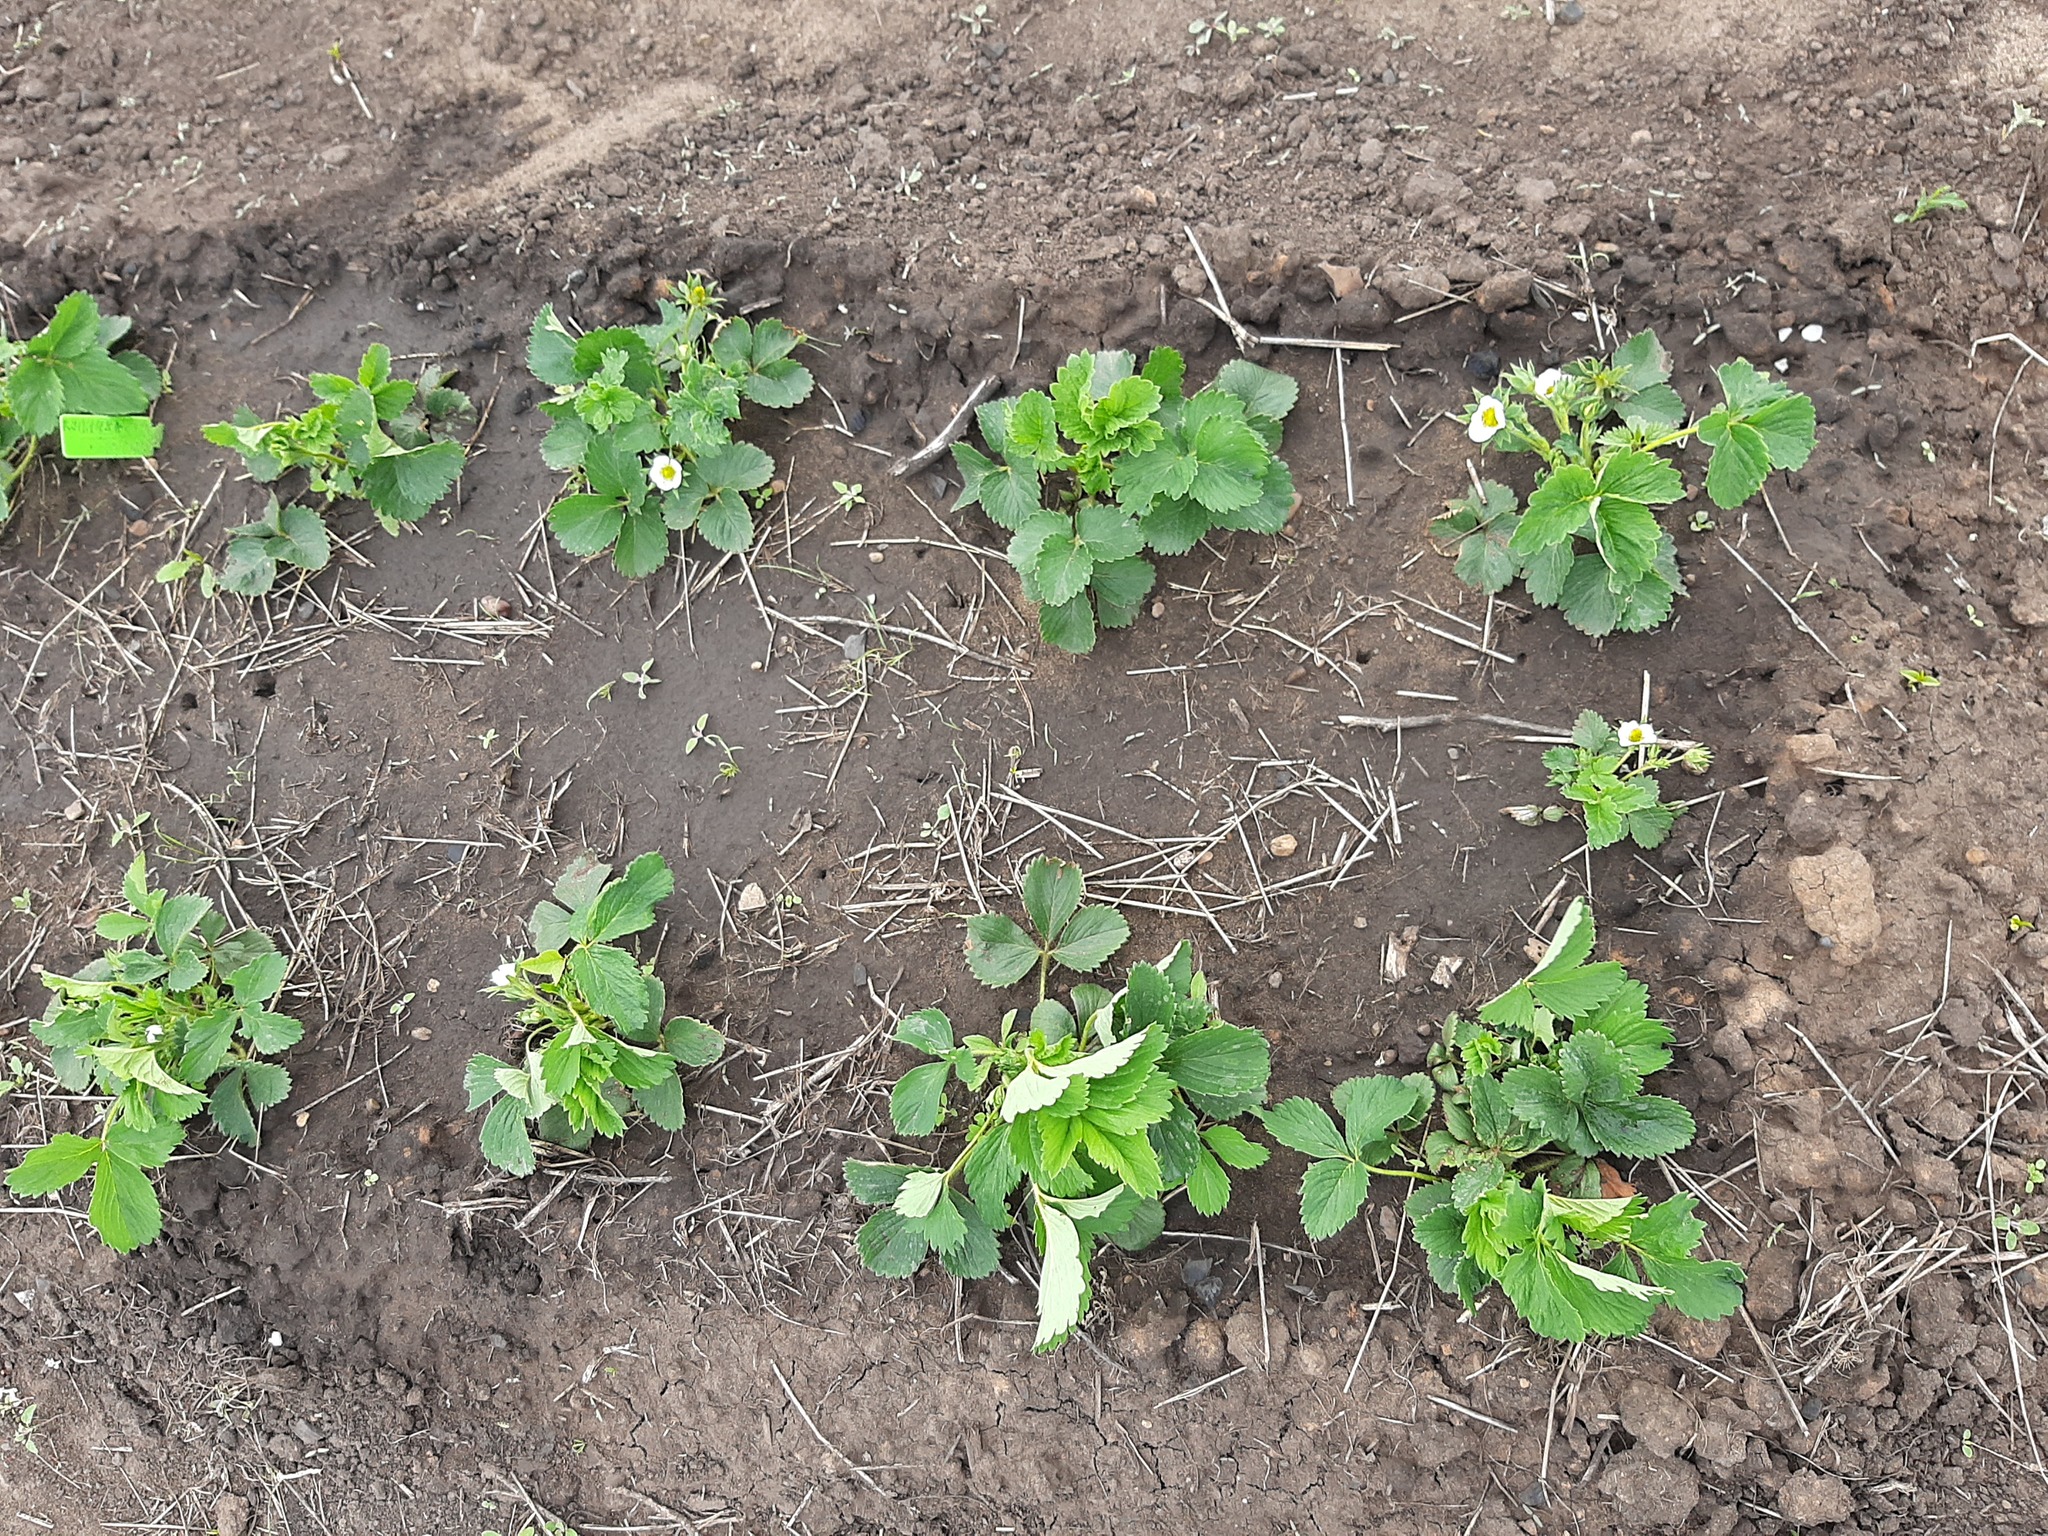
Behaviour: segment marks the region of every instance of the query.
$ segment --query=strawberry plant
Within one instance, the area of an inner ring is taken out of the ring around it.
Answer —
[[[127,317],[102,315],[92,294],[74,291],[57,306],[48,324],[36,335],[17,340],[9,338],[0,323],[0,528],[11,518],[11,489],[25,469],[39,439],[55,434],[66,414],[142,415],[164,390],[164,374],[140,352],[112,350],[132,329]]]
[[[956,1037],[946,1014],[930,1008],[903,1017],[893,1037],[932,1059],[906,1072],[890,1096],[890,1117],[901,1136],[928,1136],[948,1119],[947,1088],[956,1081],[976,1098],[962,1147],[945,1166],[847,1161],[848,1190],[876,1210],[858,1233],[861,1260],[878,1275],[907,1278],[934,1254],[949,1273],[968,1280],[992,1273],[998,1261],[998,1235],[1022,1219],[1039,1262],[1037,1350],[1054,1349],[1077,1327],[1092,1303],[1092,1255],[1101,1240],[1135,1251],[1152,1243],[1164,1228],[1164,1201],[1179,1190],[1202,1215],[1218,1215],[1231,1197],[1229,1170],[1258,1167],[1269,1154],[1228,1123],[1263,1101],[1271,1063],[1263,1036],[1221,1020],[1186,942],[1158,965],[1134,965],[1119,992],[1084,981],[1062,1003],[1046,989],[1052,967],[1086,973],[1105,965],[1128,938],[1128,927],[1111,909],[1086,906],[1080,869],[1039,858],[1024,877],[1022,897],[1035,935],[1004,915],[985,913],[969,920],[969,967],[990,986],[1006,986],[1038,971],[1038,1002],[1003,1014],[994,1033]]]
[[[1298,390],[1294,380],[1240,358],[1227,363],[1210,384],[1190,397],[1183,394],[1185,362],[1173,348],[1156,348],[1138,372],[1132,354],[1121,351],[1076,354],[1060,368],[1049,394],[1036,390],[981,406],[976,416],[988,453],[962,442],[952,450],[965,484],[955,509],[977,506],[1012,535],[1007,553],[1028,598],[1039,605],[1041,637],[1073,653],[1091,652],[1100,629],[1132,625],[1157,573],[1145,554],[1181,555],[1217,528],[1275,534],[1284,526],[1296,499],[1291,473],[1276,453]]]
[[[126,907],[101,914],[95,932],[115,945],[74,976],[42,975],[53,1001],[31,1032],[49,1048],[52,1072],[68,1091],[107,1096],[93,1135],[62,1134],[27,1154],[6,1180],[11,1192],[28,1197],[51,1192],[91,1175],[88,1219],[108,1246],[125,1253],[159,1237],[162,1211],[147,1171],[165,1165],[185,1139],[186,1124],[204,1108],[223,1135],[254,1149],[260,1112],[285,1100],[292,1082],[284,1066],[267,1060],[300,1041],[303,1026],[272,1008],[290,967],[270,937],[255,929],[233,930],[208,898],[195,894],[171,895],[149,884],[145,858],[137,857],[122,882]]]
[[[610,866],[585,857],[573,864],[529,917],[529,931],[538,952],[501,964],[485,990],[519,1005],[524,1047],[516,1064],[483,1053],[472,1058],[464,1074],[471,1112],[488,1107],[479,1137],[485,1159],[515,1176],[530,1174],[536,1166],[533,1137],[569,1147],[584,1148],[595,1135],[622,1136],[627,1112],[635,1107],[663,1130],[681,1130],[687,1117],[680,1072],[716,1062],[726,1043],[716,1029],[692,1017],[667,1018],[666,991],[653,969],[613,942],[651,926],[654,904],[673,893],[674,877],[659,853],[638,857],[615,879]]]
[[[573,333],[547,304],[531,326],[529,370],[555,392],[540,408],[555,423],[541,445],[544,461],[571,478],[547,516],[559,544],[572,554],[588,558],[610,551],[619,573],[636,578],[652,574],[670,557],[670,533],[696,531],[722,552],[743,553],[754,540],[753,505],[774,474],[773,460],[759,448],[731,438],[745,401],[773,409],[789,409],[809,397],[812,375],[790,355],[807,338],[773,318],[755,323],[721,315],[722,302],[708,278],[694,273],[659,302],[659,319],[653,324]]]
[[[1574,901],[1532,973],[1483,1006],[1474,1019],[1450,1016],[1425,1074],[1351,1079],[1332,1093],[1342,1128],[1314,1101],[1294,1097],[1260,1114],[1269,1134],[1310,1160],[1302,1185],[1301,1212],[1305,1233],[1318,1240],[1333,1236],[1356,1218],[1376,1175],[1412,1181],[1405,1211],[1437,1284],[1469,1309],[1496,1282],[1533,1331],[1556,1340],[1642,1333],[1660,1303],[1700,1320],[1728,1316],[1742,1301],[1740,1267],[1695,1256],[1705,1234],[1688,1196],[1648,1205],[1601,1158],[1658,1158],[1687,1147],[1696,1133],[1690,1113],[1676,1101],[1643,1092],[1643,1080],[1670,1062],[1672,1031],[1648,1014],[1648,991],[1615,962],[1588,963],[1596,933],[1584,901]]]
[[[1648,630],[1666,620],[1682,584],[1673,541],[1658,522],[1658,510],[1686,495],[1684,479],[1663,454],[1695,438],[1712,448],[1704,484],[1715,506],[1732,511],[1757,494],[1771,471],[1802,468],[1816,442],[1813,402],[1741,359],[1716,370],[1723,402],[1687,425],[1685,405],[1669,381],[1671,361],[1653,333],[1645,330],[1604,359],[1586,359],[1538,374],[1523,366],[1504,374],[1497,394],[1478,395],[1464,418],[1470,440],[1499,452],[1534,452],[1542,462],[1526,508],[1507,485],[1483,480],[1431,524],[1432,534],[1455,545],[1458,578],[1483,592],[1496,593],[1521,577],[1533,602],[1563,609],[1567,621],[1592,636]]]
[[[204,426],[206,440],[239,453],[254,481],[269,485],[295,469],[305,471],[305,491],[318,500],[318,506],[270,504],[262,519],[230,530],[221,568],[205,577],[205,589],[257,597],[273,588],[281,562],[309,571],[324,568],[331,550],[323,513],[338,500],[364,500],[388,534],[419,521],[451,489],[467,459],[464,442],[446,432],[448,421],[474,413],[469,396],[445,384],[447,373],[426,375],[417,383],[392,377],[390,349],[379,342],[367,350],[354,376],[314,372],[307,383],[320,403],[300,415],[264,421],[245,405],[229,421]]]
[[[1574,807],[1584,821],[1588,846],[1598,851],[1626,837],[1645,850],[1662,845],[1684,805],[1662,801],[1656,775],[1677,765],[1692,773],[1704,773],[1712,762],[1711,750],[1698,742],[1663,739],[1648,720],[1610,724],[1596,712],[1587,709],[1579,714],[1569,745],[1547,749],[1542,758],[1552,786],[1559,789],[1567,805],[1509,807],[1505,813],[1524,825],[1561,821]]]

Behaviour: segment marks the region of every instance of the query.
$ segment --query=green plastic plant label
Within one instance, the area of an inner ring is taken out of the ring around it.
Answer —
[[[63,415],[60,420],[60,443],[62,454],[70,459],[134,459],[152,457],[160,443],[163,429],[160,425],[142,416]]]

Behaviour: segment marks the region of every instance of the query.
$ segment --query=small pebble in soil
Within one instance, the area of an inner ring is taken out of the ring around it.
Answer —
[[[868,553],[868,558],[870,563],[877,564],[883,563],[885,559],[885,552],[878,550],[873,550]]]
[[[139,538],[147,537],[152,530],[149,522],[144,519],[135,519],[128,524],[128,532],[133,536]]]
[[[508,600],[498,596],[486,596],[479,600],[479,607],[485,613],[493,617],[503,619],[512,617],[514,612],[513,604]]]
[[[1500,370],[1500,358],[1498,353],[1490,350],[1481,350],[1469,354],[1462,365],[1467,374],[1483,383],[1491,382],[1498,377]]]
[[[1275,858],[1287,858],[1293,856],[1299,847],[1298,839],[1291,833],[1282,833],[1273,837],[1269,843],[1269,850]]]
[[[1800,335],[1803,341],[1810,344],[1819,343],[1824,339],[1824,327],[1816,323],[1810,323],[1801,328]]]
[[[1162,618],[1167,610],[1164,601],[1155,601],[1151,606],[1151,616],[1155,619]]]

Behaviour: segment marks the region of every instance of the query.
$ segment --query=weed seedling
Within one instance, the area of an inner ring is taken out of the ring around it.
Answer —
[[[835,495],[833,505],[834,510],[842,513],[850,511],[855,507],[867,505],[863,485],[857,482],[850,484],[836,481],[831,482]]]
[[[659,319],[652,324],[573,333],[549,305],[542,307],[531,329],[527,366],[555,395],[539,407],[554,423],[540,450],[549,467],[569,473],[568,488],[547,515],[556,539],[571,554],[589,558],[609,551],[620,574],[636,578],[652,574],[670,557],[670,533],[696,531],[722,552],[741,553],[753,543],[755,525],[747,494],[766,487],[775,469],[769,454],[730,435],[745,402],[782,410],[801,403],[812,391],[812,375],[790,356],[805,338],[773,318],[756,323],[722,315],[722,302],[708,278],[694,273],[659,301]]]
[[[1930,688],[1938,688],[1941,684],[1941,678],[1935,673],[1921,668],[1901,668],[1900,677],[1909,692],[1916,692]]]
[[[1464,419],[1470,440],[1498,451],[1536,453],[1541,463],[1526,509],[1507,485],[1475,479],[1473,492],[1452,502],[1430,531],[1454,544],[1459,579],[1490,594],[1521,577],[1536,604],[1562,608],[1567,621],[1592,636],[1654,628],[1668,617],[1681,584],[1672,537],[1660,526],[1657,510],[1685,496],[1684,480],[1662,454],[1696,437],[1712,448],[1704,485],[1714,506],[1732,511],[1757,494],[1771,471],[1803,467],[1816,440],[1813,402],[1740,359],[1716,370],[1724,403],[1687,425],[1683,400],[1669,383],[1671,361],[1653,333],[1645,330],[1605,359],[1588,359],[1538,373],[1521,366],[1503,375],[1497,394],[1478,394]]]
[[[449,422],[474,415],[469,396],[445,384],[452,370],[426,373],[417,383],[392,377],[390,349],[379,342],[368,348],[354,376],[315,372],[306,381],[320,403],[301,414],[265,422],[245,405],[231,421],[206,425],[204,438],[239,453],[254,481],[268,485],[297,469],[305,472],[305,490],[318,504],[282,503],[274,494],[257,521],[231,529],[220,569],[201,576],[205,594],[221,589],[242,596],[259,596],[274,587],[281,563],[312,572],[326,567],[332,546],[323,514],[339,500],[365,501],[388,534],[417,523],[451,490],[466,461],[465,443],[448,429]]]
[[[1894,223],[1904,225],[1918,224],[1938,211],[1967,211],[1969,205],[1965,199],[1946,185],[1941,185],[1932,190],[1921,193],[1912,209],[1894,214]]]
[[[1643,1080],[1670,1062],[1672,1031],[1647,1014],[1648,992],[1615,962],[1588,963],[1596,933],[1585,902],[1575,900],[1532,974],[1486,1004],[1472,1020],[1452,1014],[1429,1058],[1430,1073],[1350,1079],[1331,1095],[1343,1129],[1315,1102],[1296,1097],[1259,1114],[1274,1138],[1311,1159],[1303,1180],[1301,1214],[1308,1237],[1330,1238],[1357,1217],[1375,1175],[1413,1180],[1406,1212],[1436,1283],[1470,1310],[1495,1282],[1535,1333],[1557,1339],[1640,1334],[1660,1303],[1700,1320],[1727,1316],[1742,1302],[1742,1271],[1733,1263],[1696,1258],[1705,1231],[1684,1195],[1650,1206],[1633,1192],[1605,1193],[1607,1178],[1626,1191],[1602,1157],[1658,1158],[1689,1146],[1696,1132],[1690,1113],[1676,1101],[1643,1092]]]
[[[692,755],[701,744],[718,747],[723,759],[718,772],[720,778],[727,781],[736,780],[740,773],[736,758],[739,750],[720,735],[707,729],[709,717],[708,713],[698,716],[683,746],[685,756]]]
[[[1996,1233],[2001,1237],[2008,1252],[2020,1252],[2026,1239],[2039,1236],[2042,1229],[2040,1221],[2029,1218],[2017,1218],[2001,1213],[1993,1216],[1992,1224]]]
[[[517,1065],[482,1053],[472,1058],[464,1075],[471,1113],[489,1106],[479,1138],[486,1160],[514,1175],[528,1175],[537,1166],[532,1137],[574,1148],[587,1147],[594,1135],[622,1136],[627,1111],[635,1107],[663,1130],[681,1130],[687,1117],[680,1072],[713,1064],[724,1053],[723,1035],[699,1019],[683,1016],[666,1020],[666,989],[651,969],[613,941],[651,926],[654,904],[672,894],[674,877],[659,853],[641,855],[615,880],[609,866],[584,857],[572,865],[528,919],[536,953],[506,962],[492,975],[487,992],[519,1004],[524,1047]]]
[[[2044,126],[2043,119],[2029,106],[2016,100],[2011,103],[2012,112],[2009,121],[2001,128],[2001,142],[2007,141],[2022,128]]]
[[[1211,384],[1192,396],[1183,397],[1184,360],[1171,348],[1157,348],[1138,373],[1132,353],[1117,351],[1076,354],[1061,367],[1049,394],[1037,391],[983,405],[977,417],[988,454],[962,442],[952,449],[965,485],[955,507],[977,506],[1012,535],[1007,553],[1028,598],[1039,605],[1041,637],[1073,653],[1091,652],[1099,629],[1132,625],[1157,573],[1144,554],[1181,555],[1216,528],[1277,534],[1295,504],[1294,480],[1276,452],[1298,389],[1293,379],[1239,358],[1226,364]]]
[[[1585,822],[1588,846],[1597,851],[1627,837],[1646,850],[1662,845],[1683,806],[1662,801],[1655,776],[1673,766],[1703,774],[1711,764],[1711,751],[1697,742],[1663,739],[1649,721],[1625,721],[1613,726],[1591,709],[1580,713],[1569,745],[1546,750],[1542,759],[1553,787],[1558,788],[1570,806],[1515,806],[1505,812],[1523,825],[1561,821],[1574,806]]]
[[[1041,857],[1026,872],[1021,893],[1031,930],[998,913],[969,918],[966,961],[978,980],[1006,988],[1037,972],[1037,1003],[1005,1012],[994,1034],[955,1038],[951,1021],[936,1008],[905,1016],[893,1038],[933,1059],[908,1071],[891,1092],[890,1115],[898,1135],[928,1136],[946,1121],[948,1083],[955,1080],[977,1098],[962,1147],[943,1167],[847,1161],[848,1191],[877,1210],[858,1233],[860,1258],[876,1274],[906,1278],[935,1253],[946,1271],[965,1280],[987,1276],[998,1263],[997,1235],[1021,1219],[1039,1261],[1037,1350],[1058,1346],[1085,1317],[1093,1294],[1092,1256],[1099,1240],[1134,1251],[1151,1244],[1165,1227],[1164,1201],[1179,1189],[1203,1215],[1220,1214],[1230,1197],[1229,1169],[1259,1167],[1269,1154],[1228,1123],[1262,1102],[1270,1070],[1269,1045],[1259,1033],[1222,1022],[1185,942],[1161,964],[1133,966],[1120,992],[1083,981],[1061,1002],[1047,991],[1053,968],[1087,974],[1103,967],[1128,939],[1128,925],[1113,909],[1087,905],[1079,868]]]
[[[39,441],[58,433],[62,417],[68,414],[121,416],[146,414],[164,389],[165,377],[153,362],[137,351],[112,351],[133,327],[127,317],[102,315],[92,294],[74,291],[55,308],[48,324],[37,334],[18,340],[9,337],[0,319],[0,529],[11,520],[11,489],[25,470]]]
[[[2030,1195],[2036,1193],[2048,1179],[2048,1159],[2034,1159],[2027,1164],[2026,1173],[2025,1192]]]
[[[987,3],[978,3],[969,10],[954,15],[953,20],[969,30],[971,37],[978,39],[996,25],[996,19],[991,15]]]
[[[1190,57],[1198,55],[1218,36],[1228,42],[1236,42],[1250,35],[1251,29],[1231,19],[1227,12],[1220,12],[1212,18],[1199,18],[1189,23],[1186,29],[1191,39],[1185,50]]]
[[[157,1239],[162,1229],[161,1206],[146,1171],[165,1165],[185,1139],[185,1124],[205,1108],[221,1133],[253,1150],[258,1140],[257,1114],[284,1101],[292,1083],[285,1067],[267,1060],[299,1042],[301,1023],[272,1009],[290,965],[268,936],[254,929],[232,930],[208,897],[170,894],[149,884],[145,857],[136,857],[123,880],[124,907],[101,914],[94,931],[115,946],[72,977],[42,974],[53,1001],[31,1032],[50,1049],[50,1070],[68,1091],[105,1095],[99,1126],[91,1135],[61,1134],[26,1155],[6,1179],[10,1191],[23,1197],[48,1193],[92,1175],[88,1220],[109,1247],[124,1253]]]

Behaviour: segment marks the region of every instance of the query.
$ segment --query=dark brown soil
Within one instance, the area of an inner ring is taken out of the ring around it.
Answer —
[[[312,1027],[254,1161],[197,1142],[166,1176],[166,1240],[120,1260],[50,1201],[0,1212],[0,1385],[9,1390],[0,1482],[31,1529],[392,1533],[515,1530],[540,1507],[589,1531],[1701,1531],[2040,1532],[2048,1523],[2040,1450],[2048,1266],[2003,1251],[1993,1213],[2048,1218],[2026,1165],[2048,1153],[2039,794],[2048,382],[1999,331],[2042,341],[2048,274],[2035,224],[2048,128],[2007,126],[2048,80],[2048,24],[2023,5],[1559,6],[1338,7],[1190,55],[1183,9],[994,1],[980,35],[949,6],[425,5],[336,21],[361,108],[301,6],[67,2],[0,16],[0,294],[14,328],[79,284],[129,313],[174,378],[161,471],[42,471],[0,556],[0,881],[32,899],[0,910],[1,1057],[33,1063],[34,965],[70,968],[117,885],[135,818],[161,867],[244,908],[294,948],[293,1002]],[[1027,1271],[886,1283],[858,1269],[839,1162],[881,1147],[901,1010],[988,1006],[958,960],[958,923],[1037,850],[1078,858],[1129,904],[1139,954],[1195,937],[1230,1016],[1269,1035],[1280,1094],[1418,1060],[1444,1011],[1496,990],[1547,903],[1581,890],[1682,1033],[1664,1088],[1695,1108],[1699,1144],[1636,1182],[1703,1189],[1717,1251],[1750,1267],[1747,1318],[1570,1350],[1534,1339],[1493,1300],[1467,1320],[1429,1285],[1391,1210],[1312,1250],[1281,1157],[1214,1223],[1177,1206],[1158,1248],[1111,1265],[1085,1340],[1034,1359]],[[1084,659],[1039,644],[989,526],[931,472],[891,481],[886,461],[936,430],[983,372],[1036,384],[1074,347],[1177,344],[1204,378],[1229,356],[1182,225],[1195,223],[1239,314],[1276,333],[1398,342],[1348,371],[1344,421],[1325,352],[1274,350],[1304,390],[1284,445],[1305,502],[1282,538],[1234,537],[1166,564],[1155,612]],[[1690,595],[1662,633],[1590,643],[1550,613],[1474,597],[1424,537],[1472,449],[1443,416],[1501,361],[1555,362],[1596,348],[1604,321],[1660,330],[1690,399],[1731,356],[1783,364],[1824,422],[1815,458],[1744,514],[1676,529]],[[544,300],[592,321],[641,316],[655,278],[699,266],[814,335],[819,393],[787,421],[748,421],[789,487],[749,562],[686,561],[639,585],[564,557],[535,527],[552,494],[522,334]],[[503,1038],[503,1010],[476,991],[568,858],[656,849],[680,872],[657,942],[671,993],[734,1038],[684,1136],[632,1135],[518,1182],[488,1177],[460,1091],[462,1061]],[[259,501],[197,433],[243,401],[268,408],[372,341],[451,365],[488,411],[455,513],[396,543],[351,512],[352,557],[253,607],[152,581],[180,548],[212,549]],[[1656,856],[1578,856],[1567,828],[1518,828],[1499,809],[1542,793],[1536,749],[1478,714],[1565,725],[1580,707],[1633,715],[1647,680],[1655,718],[1715,747],[1701,803]],[[30,1074],[1,1123],[14,1150],[91,1115]],[[1218,827],[1266,802],[1182,883],[1147,848]],[[1892,214],[1944,183],[1971,209],[1895,226]],[[1400,817],[1359,860],[1352,822],[1393,795]],[[737,778],[685,743],[698,716],[736,749]],[[1336,306],[1319,262],[1358,267],[1372,287]],[[1340,716],[1453,716],[1388,735]]]

